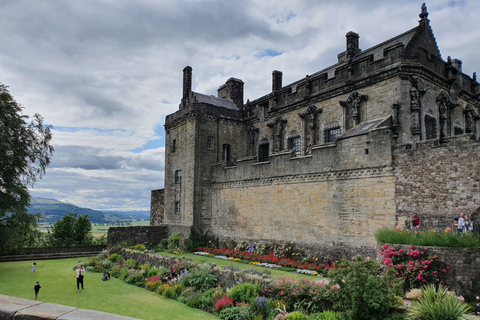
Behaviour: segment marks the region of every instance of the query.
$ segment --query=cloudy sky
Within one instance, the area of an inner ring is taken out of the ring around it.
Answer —
[[[55,153],[46,175],[31,191],[32,196],[51,198],[98,210],[150,210],[150,190],[163,188],[165,134],[163,128],[165,116],[177,110],[182,94],[182,69],[187,65],[193,66],[193,91],[212,95],[231,76],[245,81],[245,102],[267,94],[271,89],[271,74],[274,69],[282,71],[285,85],[334,64],[339,53],[345,50],[345,34],[349,31],[360,33],[360,49],[366,49],[417,26],[422,1],[328,0],[128,0],[0,0],[0,82],[9,86],[11,94],[25,107],[24,114],[40,113],[53,128]],[[432,27],[444,61],[449,56],[463,60],[463,72],[470,75],[479,70],[480,26],[480,0],[431,0],[427,5]]]

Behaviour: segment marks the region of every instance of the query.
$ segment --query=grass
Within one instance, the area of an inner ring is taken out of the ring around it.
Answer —
[[[457,233],[453,231],[444,232],[445,230],[438,231],[430,230],[414,232],[408,230],[388,229],[380,229],[375,233],[375,237],[378,243],[407,244],[427,246],[450,247],[480,247],[480,240],[477,236],[470,232],[457,235]]]
[[[0,263],[0,294],[34,300],[34,294],[33,287],[38,280],[41,286],[38,301],[53,303],[80,308],[101,311],[120,315],[144,319],[177,319],[182,320],[201,319],[218,319],[217,317],[199,310],[188,307],[182,303],[162,297],[147,290],[127,284],[119,279],[112,279],[108,281],[101,281],[101,273],[86,273],[84,281],[86,286],[84,291],[76,289],[76,280],[73,268],[81,258],[74,258],[70,259],[50,260],[37,261],[37,271],[34,276],[31,272],[32,261],[8,262]]]
[[[279,278],[286,277],[290,279],[297,280],[304,278],[310,280],[316,281],[326,279],[325,277],[316,276],[312,276],[301,274],[294,272],[281,271],[275,269],[252,265],[239,262],[227,261],[229,260],[216,259],[212,257],[195,255],[196,254],[190,253],[174,254],[166,252],[156,252],[159,254],[165,255],[169,257],[173,256],[181,258],[181,257],[185,257],[185,259],[190,259],[194,262],[199,263],[215,263],[217,266],[224,267],[231,265],[237,266],[241,270],[249,268],[254,268],[260,271],[267,269],[272,273],[270,277],[275,278]]]

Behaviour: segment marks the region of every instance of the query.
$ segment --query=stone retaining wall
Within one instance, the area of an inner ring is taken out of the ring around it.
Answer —
[[[104,250],[106,250],[106,245],[101,245],[99,246],[90,246],[68,247],[57,247],[35,248],[25,248],[18,251],[21,254],[0,256],[0,262],[15,261],[40,260],[61,259],[77,257],[93,256],[99,254]]]
[[[416,249],[421,248],[428,248],[428,255],[438,255],[441,260],[449,263],[451,268],[447,273],[447,280],[451,289],[456,291],[457,294],[478,294],[480,279],[480,248],[460,248],[444,247],[422,246],[415,246]],[[410,245],[406,245],[392,244],[398,249],[402,249],[406,250],[410,248]],[[377,257],[380,259],[384,258],[379,254],[382,244],[377,245]]]
[[[275,280],[266,278],[256,275],[242,275],[241,272],[237,272],[222,268],[212,264],[211,269],[212,267],[211,273],[217,277],[219,283],[225,288],[230,288],[241,283],[257,283],[261,286],[265,286],[275,281]],[[122,255],[124,259],[133,259],[138,261],[139,265],[145,264],[147,263],[153,266],[167,268],[171,268],[176,261],[182,260],[175,257],[171,257],[169,258],[165,256],[153,253],[145,253],[128,249],[122,249]]]
[[[133,244],[142,244],[147,245],[151,243],[155,244],[159,244],[162,239],[168,238],[169,231],[167,226],[136,226],[132,227],[110,227],[108,231],[108,246],[109,248],[119,243],[123,242],[127,242]]]

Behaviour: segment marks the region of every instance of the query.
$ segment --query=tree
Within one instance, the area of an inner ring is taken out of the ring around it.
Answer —
[[[28,116],[22,114],[23,107],[13,98],[4,84],[0,83],[0,244],[0,252],[11,251],[32,243],[31,235],[35,236],[35,233],[25,234],[26,229],[32,231],[36,225],[37,218],[28,216],[26,208],[30,203],[29,187],[45,174],[46,168],[50,163],[54,149],[50,142],[52,137],[51,132],[51,127],[43,124],[43,119],[39,114],[35,114],[30,123]],[[11,235],[16,236],[16,241],[12,241]]]
[[[48,233],[49,237],[49,244],[52,246],[65,246],[88,245],[92,244],[93,240],[93,237],[91,233],[92,226],[87,214],[82,216],[75,213],[64,215],[63,219],[55,222],[51,232]]]

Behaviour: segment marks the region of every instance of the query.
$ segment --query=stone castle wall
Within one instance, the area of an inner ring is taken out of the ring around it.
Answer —
[[[431,222],[433,227],[437,223],[449,226],[453,223],[453,218],[459,216],[462,211],[471,217],[471,220],[476,221],[480,220],[480,140],[471,140],[469,134],[455,137],[451,137],[449,142],[439,145],[433,141],[427,141],[417,144],[414,148],[410,145],[399,145],[394,147],[393,151],[394,173],[397,180],[395,192],[399,221],[410,220],[414,212],[426,223]]]

